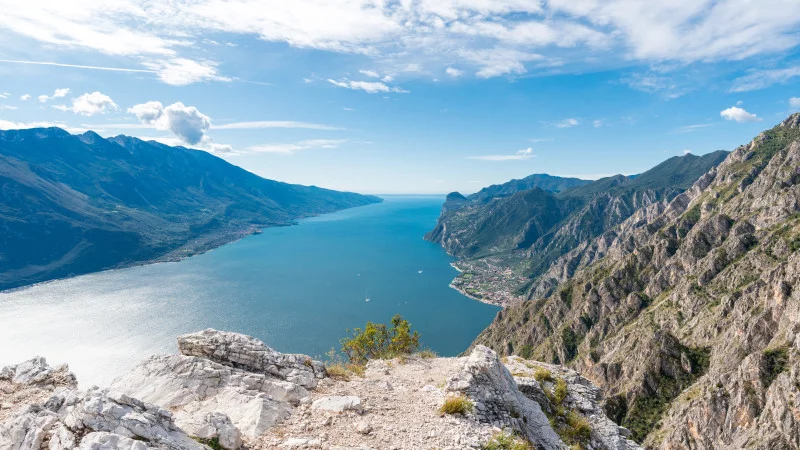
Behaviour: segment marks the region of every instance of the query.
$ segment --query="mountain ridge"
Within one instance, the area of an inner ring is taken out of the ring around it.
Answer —
[[[376,197],[267,180],[206,152],[121,136],[105,139],[93,132],[73,135],[59,128],[0,131],[0,228],[3,232],[0,260],[0,290],[71,275],[156,261],[173,260],[205,251],[270,226],[290,225],[300,218],[381,201]]]
[[[775,127],[760,134],[748,144],[738,147],[720,164],[701,176],[692,187],[669,201],[663,200],[640,209],[624,222],[562,256],[549,270],[550,284],[530,291],[530,299],[501,311],[493,323],[474,341],[503,353],[560,362],[579,371],[606,391],[606,411],[615,421],[632,430],[634,439],[650,448],[671,449],[796,448],[800,439],[797,400],[800,396],[800,300],[795,287],[800,280],[800,116],[794,114]]]

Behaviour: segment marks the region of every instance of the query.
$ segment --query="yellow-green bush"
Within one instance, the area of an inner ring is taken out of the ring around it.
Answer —
[[[352,331],[348,330],[349,336],[341,340],[342,352],[347,356],[351,363],[363,364],[372,359],[388,359],[411,354],[419,349],[419,335],[417,331],[411,332],[411,324],[398,314],[391,319],[391,328],[384,324],[367,323],[364,329],[357,328]]]
[[[447,397],[439,410],[440,414],[451,414],[449,415],[459,414],[464,415],[469,412],[474,408],[474,403],[464,396],[459,396]]]

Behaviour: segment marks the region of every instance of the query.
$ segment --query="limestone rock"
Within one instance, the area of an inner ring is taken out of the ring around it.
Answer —
[[[296,404],[307,395],[306,389],[293,383],[275,379],[260,373],[253,373],[223,365],[203,358],[178,355],[153,356],[111,383],[112,388],[142,400],[175,410],[175,419],[179,424],[188,426],[192,429],[210,413],[222,413],[228,416],[235,426],[244,434],[251,437],[257,436],[289,415],[292,409],[291,404]]]
[[[305,355],[295,354],[283,354],[272,349],[259,340],[243,334],[206,329],[200,332],[183,335],[178,337],[178,344],[180,352],[184,355],[205,358],[221,364],[251,372],[271,375],[307,388],[315,388],[319,379],[326,377],[323,362],[316,361]]]
[[[221,446],[226,449],[234,450],[239,448],[242,443],[242,439],[241,432],[234,425],[231,420],[227,415],[217,412],[205,414],[200,421],[192,421],[193,416],[182,421],[176,421],[179,426],[186,432],[192,436],[204,439],[210,439],[217,438]]]
[[[339,413],[347,411],[362,411],[362,403],[361,398],[354,396],[329,396],[327,397],[322,397],[312,402],[312,409],[322,410]]]
[[[14,384],[22,384],[49,387],[63,386],[68,387],[74,387],[78,384],[74,375],[69,371],[67,366],[63,365],[56,368],[49,366],[44,357],[36,357],[32,359],[16,365],[4,367],[0,373],[0,380],[8,381]]]
[[[169,412],[156,406],[145,403],[113,390],[101,390],[96,387],[83,392],[74,388],[54,387],[50,398],[43,402],[29,404],[0,423],[0,447],[4,450],[35,450],[46,448],[50,450],[101,449],[147,450],[154,449],[187,450],[206,450],[204,446],[193,440],[175,425]],[[64,369],[51,369],[43,359],[36,359],[3,370],[4,377],[14,374],[10,379],[16,379],[20,385],[53,385],[52,380],[64,375]],[[75,377],[63,377],[73,382]]]
[[[538,403],[526,397],[519,389],[511,374],[501,362],[496,353],[487,347],[478,345],[473,350],[460,372],[448,380],[447,391],[462,393],[469,397],[476,405],[476,416],[480,422],[491,424],[502,429],[509,428],[520,432],[538,448],[549,450],[566,448],[550,425],[548,419]]]

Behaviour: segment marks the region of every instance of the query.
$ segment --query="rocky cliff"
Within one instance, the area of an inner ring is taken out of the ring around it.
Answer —
[[[478,345],[469,356],[458,358],[425,358],[413,355],[403,359],[370,361],[362,375],[330,377],[323,364],[304,355],[281,354],[255,339],[239,334],[207,330],[177,338],[181,354],[154,356],[115,380],[109,388],[80,390],[67,367],[50,368],[42,357],[4,368],[0,374],[0,448],[7,450],[71,449],[136,450],[165,449],[177,450],[316,448],[331,449],[463,449],[486,448],[498,442],[515,443],[539,450],[576,449],[634,450],[641,448],[627,438],[630,432],[611,421],[603,412],[601,391],[577,373],[565,368],[514,357],[501,360],[494,351]],[[443,413],[441,407],[453,398],[467,405],[452,415]]]
[[[723,162],[698,179],[690,189],[670,200],[655,202],[635,212],[631,217],[593,240],[587,241],[555,261],[530,291],[531,299],[500,312],[492,325],[475,340],[502,353],[567,364],[607,391],[606,410],[609,416],[632,430],[634,438],[652,448],[679,449],[800,449],[800,294],[796,288],[800,275],[800,116],[796,114],[732,152]]]

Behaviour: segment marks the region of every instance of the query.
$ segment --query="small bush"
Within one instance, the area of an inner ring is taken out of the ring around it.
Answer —
[[[537,367],[534,373],[534,378],[540,383],[547,381],[552,383],[554,379],[551,371],[545,368],[541,367]]]
[[[764,370],[762,374],[762,380],[765,387],[769,387],[779,374],[785,370],[788,360],[788,347],[779,347],[774,349],[768,350],[763,353],[764,366]]]
[[[555,383],[554,394],[554,398],[556,405],[561,405],[566,397],[568,392],[567,389],[567,385],[564,380],[559,378]]]
[[[462,394],[461,396],[457,396],[446,398],[442,406],[440,407],[439,411],[441,415],[448,414],[453,415],[457,414],[464,415],[469,412],[471,412],[474,407],[474,403],[465,397]]]
[[[364,364],[371,359],[389,359],[414,353],[419,347],[419,335],[417,331],[411,332],[411,324],[398,314],[391,319],[391,328],[384,324],[367,323],[364,329],[358,328],[348,332],[351,336],[341,339],[342,351],[349,359],[351,363]]]
[[[502,432],[494,435],[490,441],[482,445],[481,450],[534,450],[534,448],[531,444],[520,438],[508,433]]]
[[[340,362],[334,362],[326,365],[326,371],[329,377],[335,379],[346,380],[344,381],[350,380],[352,376],[364,377],[365,367],[364,365]]]

